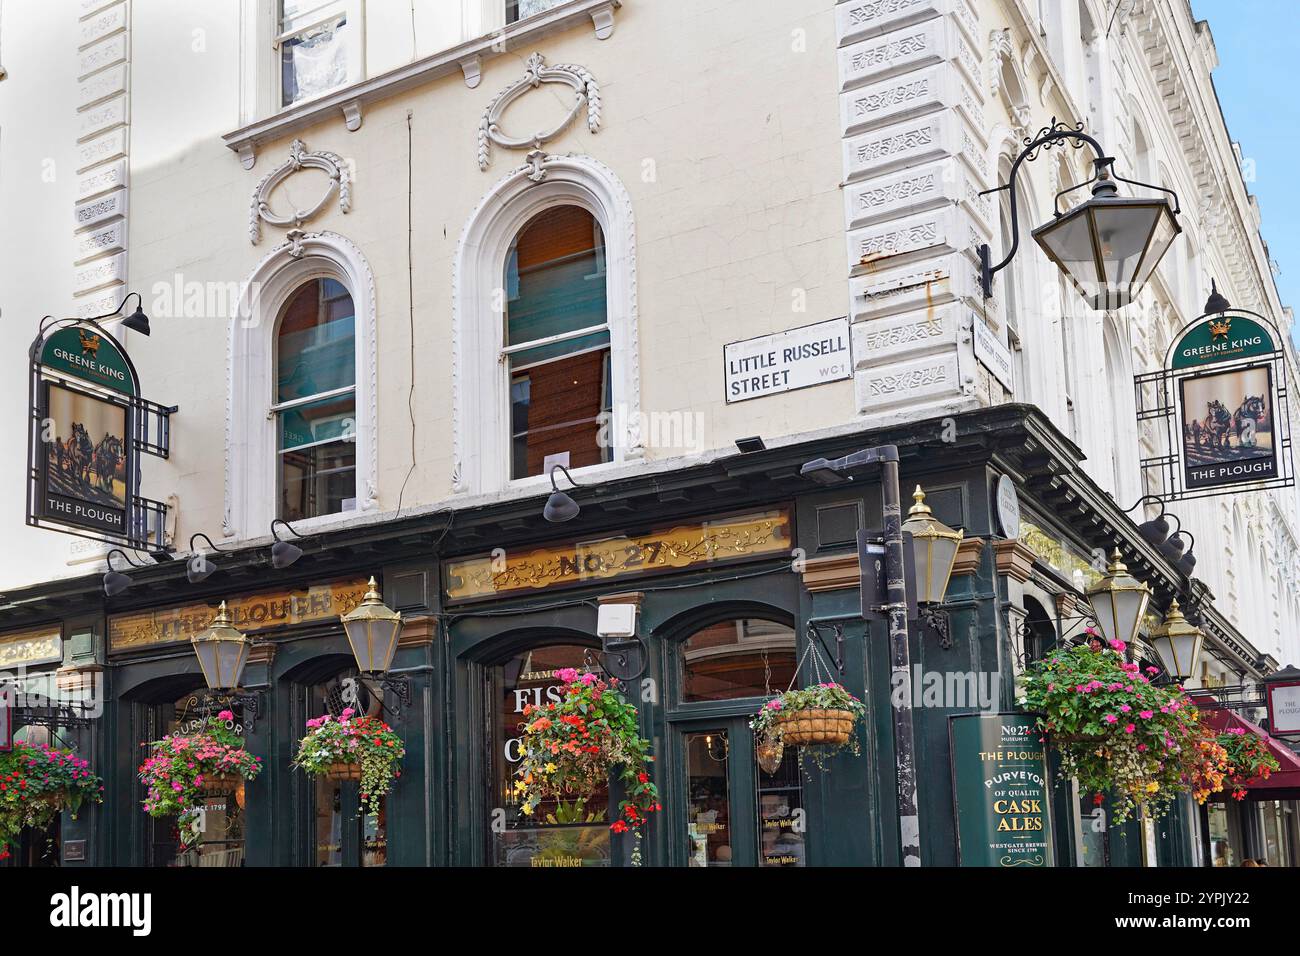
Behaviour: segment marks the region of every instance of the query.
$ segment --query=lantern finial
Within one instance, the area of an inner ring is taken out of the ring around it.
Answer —
[[[914,503],[908,511],[909,518],[915,516],[926,516],[932,514],[930,507],[925,502],[925,494],[920,484],[917,485],[913,493]]]

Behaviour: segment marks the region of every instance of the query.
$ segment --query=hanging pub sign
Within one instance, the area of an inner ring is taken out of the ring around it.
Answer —
[[[169,448],[169,416],[177,410],[142,399],[138,392],[138,377],[126,351],[94,320],[61,320],[43,328],[31,348],[27,524],[157,553],[170,550],[164,539],[166,505],[140,496],[140,455],[150,454],[166,459]]]
[[[998,867],[1044,867],[1052,865],[1049,789],[1045,750],[1033,715],[1018,713],[966,714],[949,717],[949,733],[959,866]]]
[[[1285,735],[1300,734],[1300,670],[1292,665],[1264,679],[1270,732],[1275,735]]]
[[[1165,422],[1169,453],[1142,460],[1142,466],[1168,492],[1161,496],[1172,500],[1293,484],[1286,371],[1281,336],[1270,321],[1254,313],[1232,309],[1202,316],[1183,329],[1171,346],[1163,370],[1135,377],[1138,419]]]

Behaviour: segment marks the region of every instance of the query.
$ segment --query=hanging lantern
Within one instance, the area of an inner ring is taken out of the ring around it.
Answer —
[[[1104,637],[1109,641],[1132,642],[1136,636],[1151,596],[1151,591],[1147,586],[1130,575],[1126,566],[1122,561],[1120,552],[1117,547],[1112,554],[1106,575],[1086,591],[1087,596]]]
[[[228,690],[239,687],[252,642],[244,634],[234,627],[226,604],[223,600],[215,618],[205,630],[191,639],[209,690]]]
[[[1108,164],[1098,163],[1098,177],[1092,188],[1092,198],[1031,232],[1038,244],[1095,310],[1113,310],[1127,305],[1136,298],[1172,242],[1181,231],[1173,208],[1166,198],[1120,198]]]
[[[371,577],[368,583],[368,589],[361,602],[357,607],[340,617],[356,660],[359,671],[364,674],[385,674],[389,669],[394,657],[402,627],[402,617],[383,603],[375,578]]]
[[[1159,655],[1167,674],[1177,682],[1185,681],[1193,675],[1201,654],[1204,634],[1195,626],[1186,620],[1177,601],[1173,599],[1163,622],[1152,631],[1150,641]]]
[[[781,764],[783,757],[783,743],[779,735],[762,737],[756,744],[756,755],[758,764],[763,771],[769,775],[774,774]]]
[[[929,506],[925,504],[925,494],[919,484],[913,494],[914,502],[901,529],[912,535],[917,599],[919,603],[939,604],[943,602],[958,550],[964,537],[963,532],[950,528],[934,517]]]

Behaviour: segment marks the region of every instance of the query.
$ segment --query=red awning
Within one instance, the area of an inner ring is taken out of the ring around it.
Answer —
[[[1266,779],[1249,784],[1247,799],[1260,799],[1267,800],[1300,798],[1300,756],[1261,728],[1230,710],[1220,707],[1214,699],[1197,695],[1193,697],[1201,711],[1204,722],[1216,731],[1221,733],[1233,728],[1238,728],[1263,738],[1269,751],[1275,756],[1281,768]]]

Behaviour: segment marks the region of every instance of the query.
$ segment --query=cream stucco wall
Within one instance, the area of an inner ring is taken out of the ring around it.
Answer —
[[[615,37],[600,43],[587,26],[536,43],[549,62],[582,64],[600,81],[605,122],[594,136],[580,121],[546,151],[590,155],[615,171],[631,196],[637,231],[642,410],[698,415],[703,453],[752,434],[780,436],[841,423],[853,414],[851,382],[729,405],[724,402],[722,347],[735,340],[846,314],[837,136],[831,5],[819,0],[761,7],[740,19],[723,4],[631,4],[620,12]],[[226,285],[243,281],[286,231],[266,226],[258,246],[248,240],[249,200],[259,178],[288,154],[290,137],[259,146],[256,167],[246,171],[218,137],[238,125],[238,33],[229,23],[207,24],[207,48],[199,54],[165,40],[171,18],[150,22],[151,5],[137,7],[133,100],[133,151],[130,285],[152,302],[153,337],[130,344],[151,397],[180,405],[171,460],[148,468],[149,492],[180,497],[177,540],[222,528],[226,353],[229,316],[169,308],[177,282]],[[340,118],[295,133],[309,148],[334,150],[356,171],[349,214],[332,204],[306,228],[340,233],[359,246],[375,276],[378,311],[378,511],[392,510],[411,463],[407,243],[407,110],[411,116],[415,355],[416,467],[403,496],[404,509],[440,502],[451,494],[451,332],[453,259],[463,226],[482,196],[524,156],[497,148],[486,173],[475,162],[478,118],[496,93],[521,75],[531,46],[491,60],[474,91],[456,74],[369,108],[359,131],[349,132]],[[508,114],[518,129],[547,125],[563,107],[546,89]],[[295,177],[281,203],[310,204],[322,180]],[[650,447],[648,459],[680,454],[682,449]]]

